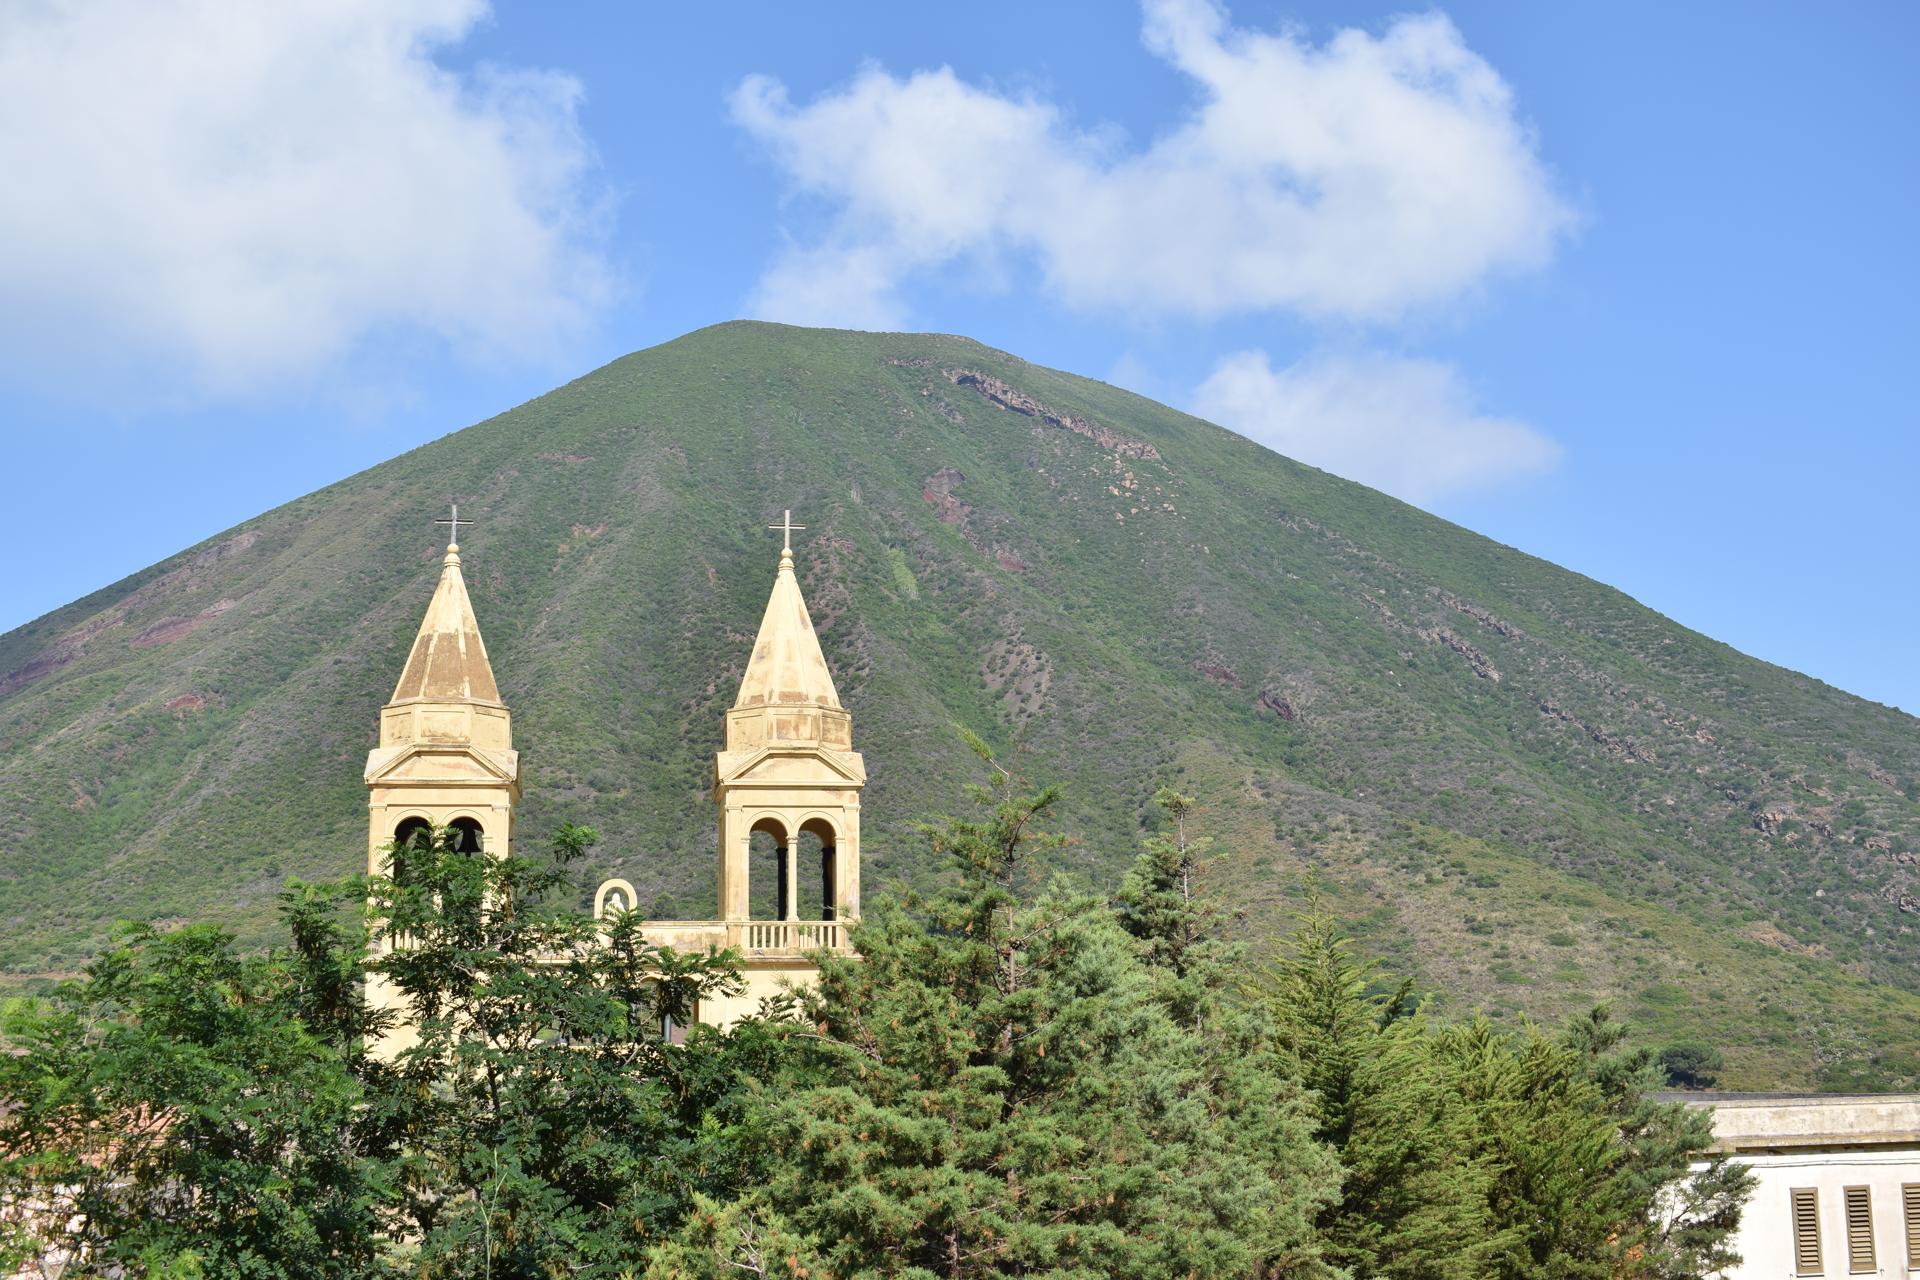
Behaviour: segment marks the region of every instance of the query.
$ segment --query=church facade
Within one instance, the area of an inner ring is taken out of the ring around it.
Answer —
[[[699,1021],[725,1027],[754,1012],[766,996],[815,979],[814,950],[846,951],[848,930],[860,912],[860,793],[865,781],[864,761],[852,745],[851,716],[841,704],[795,573],[789,517],[774,583],[735,702],[726,715],[724,744],[715,761],[714,789],[718,812],[717,918],[644,922],[646,939],[685,952],[732,948],[743,956],[744,991],[701,1002]],[[373,875],[385,872],[390,846],[424,829],[446,828],[461,851],[504,857],[511,849],[523,775],[509,710],[500,696],[466,588],[457,539],[448,545],[437,584],[391,700],[380,711],[378,744],[369,753],[364,777],[369,791],[368,868]],[[749,876],[755,835],[770,837],[774,848],[772,908],[754,916]],[[594,911],[602,919],[637,906],[633,885],[615,878],[598,886]],[[373,1006],[404,1013],[398,991],[376,978],[367,992]],[[801,919],[802,886],[818,886],[816,918]],[[396,1053],[411,1040],[403,1021],[381,1048]],[[802,849],[816,851],[813,865],[802,867]]]

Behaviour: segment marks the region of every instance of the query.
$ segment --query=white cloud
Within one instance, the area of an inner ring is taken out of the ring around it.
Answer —
[[[363,343],[426,334],[472,356],[543,352],[590,320],[608,292],[610,271],[593,246],[594,203],[585,188],[594,159],[576,124],[581,85],[562,74],[495,67],[457,73],[434,63],[434,50],[460,41],[486,13],[484,0],[100,0],[87,4],[13,4],[0,9],[0,175],[0,330],[20,362],[58,354],[81,371],[108,377],[153,376],[192,390],[235,391],[316,373]]]
[[[1246,351],[1224,357],[1195,393],[1192,411],[1298,460],[1420,504],[1485,488],[1552,468],[1562,455],[1559,445],[1523,422],[1482,414],[1460,373],[1442,362],[1371,354],[1359,356],[1320,355],[1276,372],[1262,351]]]
[[[789,247],[761,281],[755,307],[770,318],[894,325],[905,314],[898,293],[907,278],[954,264],[993,264],[1008,254],[1030,256],[1054,297],[1074,307],[1194,316],[1281,309],[1313,317],[1382,320],[1456,296],[1493,272],[1541,265],[1573,219],[1540,161],[1503,80],[1439,13],[1397,19],[1377,35],[1345,29],[1317,47],[1295,33],[1235,30],[1208,0],[1147,0],[1145,44],[1195,83],[1196,106],[1176,127],[1141,148],[1115,144],[1112,133],[1075,131],[1050,102],[972,87],[946,68],[900,77],[870,66],[843,89],[798,106],[775,79],[750,76],[732,95],[733,119],[767,148],[795,187],[827,214],[818,240]]]

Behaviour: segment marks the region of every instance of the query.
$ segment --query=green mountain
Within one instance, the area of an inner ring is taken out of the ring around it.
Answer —
[[[913,820],[955,806],[975,769],[952,724],[975,727],[1028,777],[1068,783],[1073,843],[1059,870],[1106,885],[1133,854],[1161,782],[1198,794],[1221,855],[1208,874],[1257,941],[1284,931],[1311,884],[1347,912],[1373,948],[1445,992],[1452,1011],[1547,1017],[1604,997],[1655,1039],[1704,1038],[1726,1050],[1725,1085],[1842,1087],[1920,1083],[1920,722],[1695,635],[1613,591],[1150,401],[953,337],[816,331],[743,323],[711,328],[618,361],[544,397],[307,496],[0,638],[0,964],[18,987],[79,964],[119,917],[220,917],[263,937],[282,881],[356,870],[364,847],[363,759],[435,579],[448,495],[480,520],[462,539],[469,582],[527,771],[522,841],[568,818],[600,829],[600,874],[627,875],[658,915],[711,913],[715,833],[708,772],[778,554],[767,522],[794,508],[803,583],[873,777],[864,802],[867,895],[930,873]]]

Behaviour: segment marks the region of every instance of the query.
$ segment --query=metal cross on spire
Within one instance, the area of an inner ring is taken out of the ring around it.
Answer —
[[[463,525],[472,526],[475,522],[468,520],[463,521],[458,516],[458,509],[457,502],[452,502],[451,506],[450,517],[445,519],[436,519],[435,523],[449,526],[449,546],[458,546],[458,528]]]
[[[783,531],[783,552],[791,552],[791,532],[804,530],[806,526],[794,524],[791,519],[791,509],[784,511],[782,523],[771,524],[766,528]]]

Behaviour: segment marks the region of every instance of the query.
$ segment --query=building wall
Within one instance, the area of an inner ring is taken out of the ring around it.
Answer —
[[[1870,1276],[1920,1280],[1920,1258],[1908,1253],[1902,1187],[1920,1183],[1920,1095],[1671,1095],[1712,1112],[1716,1150],[1753,1170],[1757,1180],[1734,1243],[1743,1261],[1727,1273],[1727,1280],[1778,1280],[1805,1275],[1829,1277]],[[1817,1191],[1821,1270],[1802,1273],[1796,1269],[1791,1193],[1802,1187]],[[1856,1270],[1850,1266],[1843,1192],[1850,1187],[1868,1187],[1875,1258],[1873,1267]]]
[[[1758,1181],[1744,1213],[1736,1245],[1744,1261],[1729,1276],[1729,1280],[1774,1280],[1796,1276],[1790,1193],[1795,1188],[1816,1188],[1824,1276],[1872,1275],[1901,1278],[1920,1275],[1920,1258],[1908,1257],[1903,1222],[1902,1185],[1920,1183],[1920,1146],[1902,1149],[1824,1149],[1773,1154],[1739,1153],[1733,1158],[1753,1169]],[[1858,1186],[1869,1186],[1876,1258],[1874,1271],[1852,1271],[1848,1264],[1843,1189]]]
[[[699,1002],[698,1019],[702,1023],[729,1030],[736,1023],[757,1013],[763,1000],[774,997],[784,990],[803,991],[814,987],[818,980],[818,968],[807,959],[795,958],[782,961],[749,962],[742,973],[746,989],[737,995],[710,997]]]

